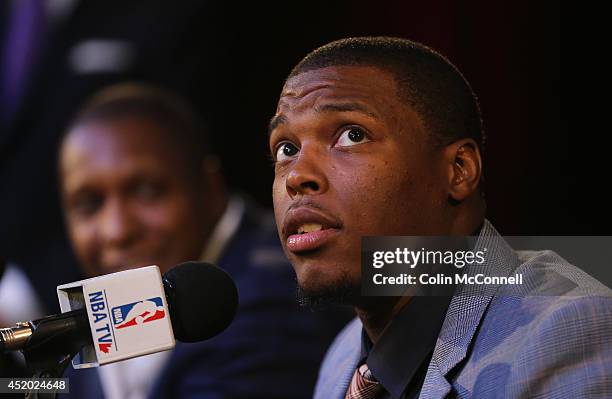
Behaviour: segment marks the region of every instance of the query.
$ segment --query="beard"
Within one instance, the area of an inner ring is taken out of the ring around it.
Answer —
[[[354,282],[349,273],[343,273],[338,280],[324,285],[320,284],[314,284],[311,286],[302,285],[297,282],[297,290],[296,294],[299,305],[313,310],[318,310],[325,309],[339,305],[344,305],[353,306],[360,302],[361,294],[361,285],[359,281]]]

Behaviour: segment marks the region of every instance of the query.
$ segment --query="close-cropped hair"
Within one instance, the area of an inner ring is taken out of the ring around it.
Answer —
[[[390,73],[395,80],[398,97],[405,102],[417,113],[434,143],[438,145],[446,145],[463,138],[472,138],[483,153],[485,140],[480,108],[477,97],[468,82],[461,73],[448,59],[424,45],[407,39],[387,37],[357,37],[338,40],[317,48],[300,61],[293,69],[287,79],[306,72],[327,67],[352,66],[368,66],[377,68]]]

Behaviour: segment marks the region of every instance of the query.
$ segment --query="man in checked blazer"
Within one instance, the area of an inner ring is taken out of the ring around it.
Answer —
[[[285,84],[275,114],[270,123],[270,149],[276,166],[273,193],[276,221],[283,247],[295,270],[303,302],[314,305],[330,300],[351,305],[359,316],[338,335],[320,369],[315,399],[367,398],[612,397],[612,291],[553,252],[515,252],[485,218],[485,203],[482,193],[482,150],[484,138],[478,101],[467,81],[448,60],[425,46],[404,39],[386,38],[354,38],[335,41],[310,53],[291,72]],[[465,274],[498,276],[523,275],[522,285],[494,284],[478,288],[468,285],[450,286],[448,295],[377,297],[361,295],[360,237],[384,235],[407,236],[478,236],[473,250],[488,249],[483,265],[465,267]]]

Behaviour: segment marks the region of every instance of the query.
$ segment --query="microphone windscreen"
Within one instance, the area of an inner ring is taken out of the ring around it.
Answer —
[[[220,268],[210,264],[192,261],[179,264],[165,273],[163,277],[164,285],[171,317],[175,338],[183,342],[196,342],[211,338],[222,332],[231,324],[238,307],[238,292],[234,282],[227,272]]]

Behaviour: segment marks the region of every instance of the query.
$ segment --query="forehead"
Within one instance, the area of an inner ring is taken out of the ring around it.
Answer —
[[[140,118],[124,118],[110,121],[94,121],[75,126],[67,135],[61,147],[60,158],[61,173],[66,183],[66,178],[82,176],[95,173],[103,173],[112,172],[118,175],[125,171],[132,170],[138,168],[139,172],[156,171],[163,168],[172,169],[169,165],[176,167],[179,156],[178,151],[172,151],[173,147],[162,128],[150,121]]]
[[[141,117],[125,117],[104,121],[92,121],[77,125],[68,133],[62,145],[62,161],[73,155],[91,156],[92,154],[112,156],[118,160],[144,156],[148,154],[156,157],[162,154],[173,153],[170,149],[174,147],[171,142],[169,135],[164,129],[154,122]]]
[[[282,112],[297,112],[312,109],[316,110],[326,101],[350,101],[370,108],[373,113],[377,107],[399,103],[396,91],[396,85],[392,74],[375,67],[361,66],[338,66],[318,69],[302,73],[288,80],[283,89],[277,111]]]
[[[163,138],[165,131],[159,124],[143,116],[131,115],[129,116],[123,116],[111,117],[108,119],[95,119],[86,121],[75,126],[68,133],[64,142],[79,143],[92,142],[99,143],[103,142],[117,146],[129,146],[135,139],[144,142],[152,139],[155,145],[159,138]]]

